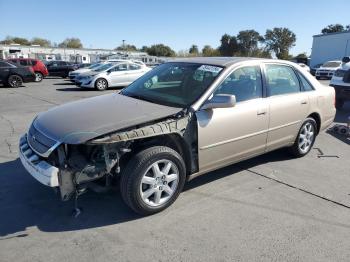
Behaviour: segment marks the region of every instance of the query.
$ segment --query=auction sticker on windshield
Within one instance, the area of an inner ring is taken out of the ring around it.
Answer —
[[[203,65],[199,67],[198,70],[200,70],[214,73],[218,73],[224,68],[215,66],[207,65]]]

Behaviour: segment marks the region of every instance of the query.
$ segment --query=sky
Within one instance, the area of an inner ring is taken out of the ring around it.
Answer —
[[[296,44],[290,52],[295,55],[304,52],[311,54],[312,36],[319,33],[326,25],[338,23],[345,25],[350,24],[350,0],[259,0],[238,1],[232,0],[152,0],[125,0],[121,1],[105,0],[61,0],[55,1],[51,0],[0,0],[0,39],[4,39],[7,35],[29,38],[42,37],[58,43],[69,37],[79,37],[86,48],[114,48],[122,44],[122,40],[126,40],[126,44],[132,44],[140,48],[144,45],[150,45],[160,43],[168,45],[176,51],[189,49],[192,44],[196,44],[201,48],[206,44],[216,47],[220,45],[220,39],[223,34],[235,35],[242,30],[254,29],[264,36],[266,29],[271,29],[275,27],[287,27],[295,33],[297,38]]]

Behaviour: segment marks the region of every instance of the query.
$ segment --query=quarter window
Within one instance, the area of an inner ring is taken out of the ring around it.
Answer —
[[[237,103],[238,102],[249,100],[262,97],[262,81],[260,67],[258,66],[246,66],[248,67],[243,67],[236,70],[227,77],[220,85],[215,92],[214,95],[220,94],[224,94],[235,95]]]
[[[287,94],[300,92],[300,86],[298,78],[292,68],[288,66],[281,65],[277,65],[268,64],[266,67],[266,78],[269,94],[271,96]]]
[[[298,72],[298,74],[301,80],[301,82],[303,86],[303,90],[306,91],[313,91],[314,89],[310,83],[308,81],[302,74]]]

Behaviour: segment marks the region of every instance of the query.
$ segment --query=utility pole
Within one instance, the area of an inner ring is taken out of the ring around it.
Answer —
[[[126,54],[125,45],[125,41],[127,40],[122,40],[122,45],[124,53],[125,56]]]

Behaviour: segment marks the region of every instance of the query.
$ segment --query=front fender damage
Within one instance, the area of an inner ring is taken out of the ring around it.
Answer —
[[[86,142],[80,145],[64,145],[59,148],[57,153],[60,167],[59,176],[61,199],[65,201],[71,198],[74,194],[78,195],[83,192],[88,188],[99,192],[109,188],[114,177],[120,173],[123,159],[129,159],[124,155],[129,155],[145,140],[155,139],[160,136],[176,134],[184,138],[189,147],[192,143],[193,136],[191,133],[194,131],[190,127],[192,122],[190,114],[183,114],[180,116],[176,116],[159,121],[138,126],[110,133]]]

